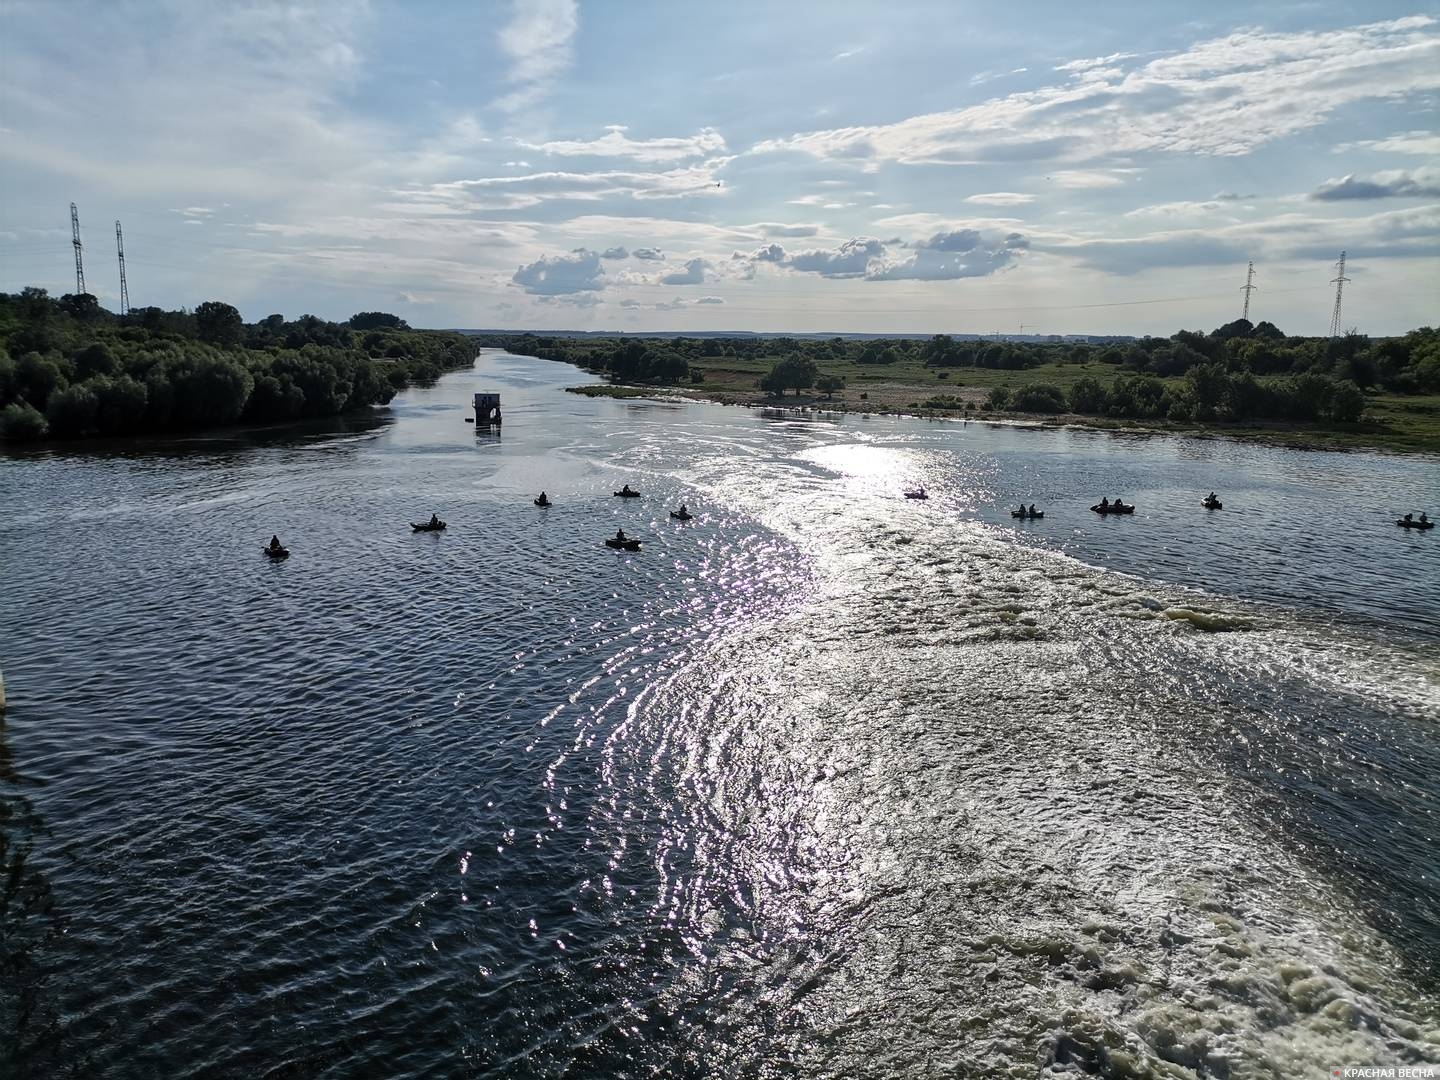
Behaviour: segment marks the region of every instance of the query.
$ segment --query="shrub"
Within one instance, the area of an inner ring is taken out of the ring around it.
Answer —
[[[1063,392],[1053,384],[1037,383],[1020,389],[1011,396],[1011,408],[1017,411],[1043,413],[1059,413],[1065,411],[1066,406]]]
[[[44,438],[47,433],[47,423],[45,417],[37,410],[24,401],[8,404],[0,413],[0,438],[16,441],[26,441]]]

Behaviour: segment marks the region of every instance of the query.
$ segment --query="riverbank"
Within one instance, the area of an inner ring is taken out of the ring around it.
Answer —
[[[698,387],[593,384],[567,388],[568,392],[594,397],[706,402],[762,408],[783,408],[797,411],[917,416],[926,418],[1047,427],[1069,427],[1136,434],[1179,434],[1203,438],[1230,438],[1269,445],[1322,450],[1376,450],[1397,453],[1440,453],[1440,396],[1409,397],[1379,396],[1370,399],[1365,418],[1355,423],[1320,426],[1279,422],[1211,423],[1113,418],[1074,413],[1049,414],[993,409],[986,405],[990,390],[996,386],[1013,391],[1039,381],[1056,382],[1055,371],[982,372],[984,385],[891,380],[862,382],[833,392],[777,396],[736,385],[734,380],[712,382],[708,372]],[[1089,373],[1084,366],[1071,365],[1070,381]]]

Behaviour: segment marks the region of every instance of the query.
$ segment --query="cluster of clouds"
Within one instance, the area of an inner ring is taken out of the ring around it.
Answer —
[[[899,239],[883,240],[872,237],[854,237],[831,249],[817,248],[792,252],[775,242],[750,252],[735,252],[731,259],[753,273],[754,266],[767,264],[800,273],[812,273],[826,278],[889,281],[906,280],[939,281],[988,276],[1010,267],[1030,245],[1023,235],[1013,232],[988,237],[977,228],[959,228],[936,233],[925,240],[909,242]]]
[[[1440,197],[1440,168],[1424,167],[1414,170],[1395,170],[1378,172],[1368,177],[1361,177],[1351,174],[1338,179],[1330,179],[1321,184],[1310,194],[1310,198],[1319,201],[1364,200],[1403,197]]]
[[[1128,53],[1075,61],[1056,68],[1069,77],[1065,82],[995,98],[973,106],[915,116],[893,123],[819,130],[761,142],[756,151],[800,153],[823,160],[877,167],[882,163],[921,164],[1088,160],[1103,156],[1149,152],[1236,156],[1326,122],[1338,110],[1364,100],[1389,99],[1440,89],[1440,38],[1433,31],[1437,19],[1419,15],[1322,32],[1272,33],[1249,29],[1200,43],[1187,50],[1137,65]]]
[[[665,258],[657,249],[613,247],[600,252],[582,247],[566,253],[544,255],[516,269],[509,281],[529,295],[552,298],[599,292],[611,286],[697,286],[721,280],[750,280],[763,265],[798,274],[812,274],[831,279],[860,279],[870,281],[944,281],[987,276],[1009,268],[1031,245],[1021,233],[990,233],[969,227],[944,230],[918,241],[853,237],[833,247],[790,251],[775,241],[748,252],[735,251],[724,268],[703,257],[688,258],[678,269],[653,275],[628,271],[612,276],[604,263]],[[658,309],[667,311],[684,305],[681,300],[668,300]],[[701,304],[723,304],[723,298],[711,296],[694,301]],[[622,306],[633,307],[638,303],[622,302]]]

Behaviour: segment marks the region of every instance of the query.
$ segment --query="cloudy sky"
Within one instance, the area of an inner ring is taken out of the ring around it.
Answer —
[[[117,307],[114,220],[123,221],[132,303],[175,307],[228,299],[250,317],[390,310],[426,326],[681,330],[1147,333],[1212,327],[1239,315],[1247,260],[1257,265],[1253,313],[1297,334],[1328,329],[1335,258],[1349,250],[1346,322],[1377,335],[1440,322],[1440,9],[1432,3],[1139,3],[1128,5],[901,0],[882,3],[650,0],[431,3],[4,0],[0,5],[0,289],[74,290],[67,204],[80,204],[89,291]]]

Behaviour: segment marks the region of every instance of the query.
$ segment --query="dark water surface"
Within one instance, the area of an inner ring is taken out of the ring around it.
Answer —
[[[983,1075],[1314,1076],[1341,1064],[1428,1062],[1440,1054],[1440,537],[1397,530],[1399,512],[1440,509],[1436,459],[1300,452],[1212,442],[585,399],[559,391],[581,377],[565,366],[487,352],[474,370],[404,395],[376,422],[0,459],[0,656],[11,706],[0,730],[4,891],[0,951],[0,1073],[54,1076],[978,1076]],[[475,388],[504,394],[504,436],[479,436],[461,420]],[[1104,493],[1140,505],[1133,518],[1103,520],[1086,509]],[[619,525],[646,542],[638,555],[601,546]],[[1011,522],[1008,503],[1042,504],[1044,522]],[[452,524],[441,536],[410,533],[433,509]],[[274,531],[293,553],[273,566],[259,552]],[[684,500],[698,518],[681,525],[666,512]],[[1208,514],[1198,501],[1214,488],[1227,508]],[[647,497],[613,499],[624,481]]]

